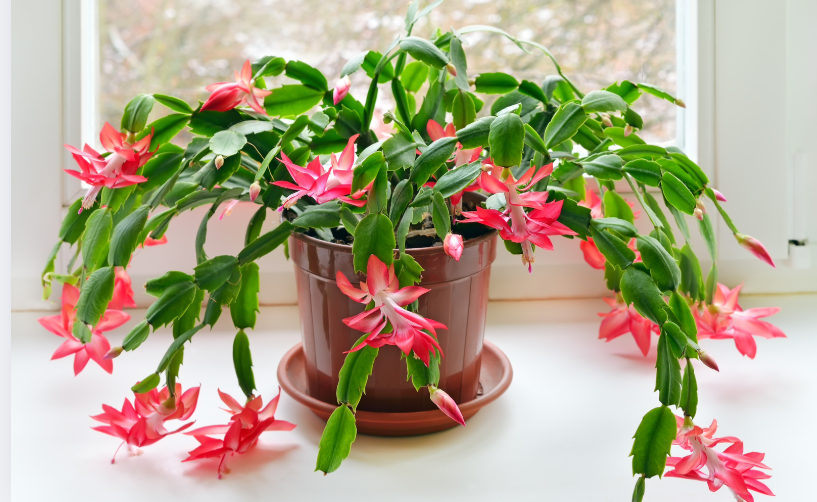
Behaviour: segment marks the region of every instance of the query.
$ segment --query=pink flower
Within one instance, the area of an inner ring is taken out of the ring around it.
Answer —
[[[697,322],[699,339],[709,338],[716,339],[734,339],[736,347],[740,353],[753,359],[757,351],[757,346],[753,336],[760,336],[766,338],[782,338],[786,336],[780,329],[771,324],[759,319],[776,314],[780,309],[775,307],[769,308],[757,308],[742,310],[738,303],[738,298],[742,284],[731,290],[722,284],[717,285],[712,304],[707,307],[699,314],[696,310],[692,310]]]
[[[263,408],[263,401],[260,396],[250,399],[243,408],[236,399],[218,390],[219,395],[231,414],[230,424],[204,427],[184,433],[195,437],[200,446],[189,452],[189,456],[183,462],[210,458],[221,457],[218,467],[218,475],[220,480],[222,475],[229,472],[227,468],[227,459],[237,453],[242,454],[255,446],[261,433],[268,431],[291,431],[296,427],[294,424],[274,418],[280,396],[280,387],[278,395]],[[223,440],[209,436],[214,434],[224,434]]]
[[[134,308],[137,306],[134,299],[134,294],[131,280],[124,267],[115,267],[115,276],[114,291],[112,299],[107,307],[112,310],[121,310],[124,308]]]
[[[429,388],[431,401],[447,416],[456,422],[464,426],[466,425],[463,417],[457,405],[449,395],[440,389],[432,385]]]
[[[272,94],[272,91],[256,88],[253,81],[251,64],[248,59],[244,64],[240,73],[236,71],[234,75],[235,83],[222,82],[209,85],[205,88],[212,93],[201,108],[201,111],[210,110],[221,112],[227,111],[246,103],[257,113],[266,115],[267,113],[262,104],[264,98]],[[262,102],[257,101],[260,97]]]
[[[660,334],[660,329],[657,325],[641,316],[631,305],[629,307],[620,300],[617,294],[617,299],[603,298],[613,309],[610,313],[599,313],[598,315],[604,318],[601,323],[599,330],[599,339],[604,339],[608,342],[628,332],[632,334],[634,340],[644,356],[647,356],[651,342],[651,333]]]
[[[456,137],[456,130],[453,124],[447,124],[444,129],[436,120],[430,119],[427,125],[427,132],[431,140],[434,141],[446,137]],[[473,162],[479,159],[482,149],[480,146],[472,149],[463,149],[461,144],[457,143],[457,151],[455,159],[455,166],[459,166]]]
[[[603,254],[599,251],[592,238],[588,237],[586,241],[580,241],[580,249],[582,250],[585,261],[592,267],[596,269],[604,269],[606,260]],[[640,253],[637,249],[636,238],[631,238],[627,245],[635,254],[634,264],[642,261]]]
[[[148,236],[145,240],[143,245],[140,247],[149,247],[161,245],[166,244],[168,240],[166,235],[164,235],[159,239],[154,239]]]
[[[335,106],[342,101],[348,93],[351,86],[351,81],[348,75],[338,80],[333,91],[333,102]]]
[[[457,167],[477,161],[481,157],[482,147],[478,147],[471,149],[463,149],[461,144],[458,142],[455,160],[455,167]],[[432,119],[427,123],[427,131],[433,142],[444,137],[456,137],[456,130],[453,124],[449,124],[444,128],[437,122]],[[465,192],[475,191],[480,189],[480,185],[476,182],[460,191],[450,197],[455,214],[461,214],[462,210],[462,198]],[[485,162],[491,163],[490,159]]]
[[[319,204],[338,199],[349,204],[361,207],[366,204],[366,200],[356,199],[366,193],[365,189],[350,195],[351,185],[353,176],[352,167],[354,160],[354,142],[359,135],[352,136],[338,161],[332,154],[330,168],[326,169],[317,157],[304,168],[295,164],[282,152],[281,160],[287,168],[295,183],[284,181],[276,181],[272,184],[296,191],[287,197],[278,209],[280,211],[293,205],[302,197],[306,195],[312,198]]]
[[[442,352],[436,340],[436,329],[448,329],[445,325],[401,308],[411,303],[429,290],[418,286],[411,286],[400,289],[393,265],[387,267],[377,256],[371,255],[367,265],[367,282],[360,282],[361,289],[355,288],[342,272],[337,272],[336,281],[342,292],[358,303],[367,304],[373,301],[374,307],[355,316],[342,320],[350,328],[370,334],[362,343],[350,350],[352,352],[360,349],[367,345],[378,348],[384,345],[396,345],[409,357],[412,351],[428,366],[430,351]],[[389,322],[393,332],[382,333]]]
[[[583,254],[585,261],[593,268],[603,270],[605,266],[606,259],[596,246],[592,238],[588,237],[586,241],[580,241],[580,248]]]
[[[588,188],[586,190],[585,199],[577,204],[591,209],[591,217],[595,219],[604,217],[602,205],[602,200],[596,195],[594,191]],[[633,213],[635,220],[640,216],[640,211],[636,209]],[[626,201],[632,210],[635,208],[635,203],[630,201]]]
[[[77,376],[85,367],[89,359],[93,360],[108,373],[112,373],[113,365],[112,361],[104,358],[110,349],[110,345],[103,332],[117,328],[130,319],[129,314],[116,310],[106,310],[98,323],[91,330],[92,334],[90,343],[84,344],[72,334],[73,325],[76,320],[76,306],[80,293],[76,287],[66,283],[63,287],[61,315],[47,316],[38,319],[41,325],[54,334],[66,339],[52,355],[52,360],[74,354],[74,372]]]
[[[195,412],[200,387],[194,387],[182,393],[181,383],[175,385],[175,397],[171,398],[166,386],[161,392],[155,389],[143,394],[135,394],[134,405],[126,398],[120,411],[108,405],[102,405],[104,413],[90,417],[107,425],[94,427],[93,429],[119,438],[123,441],[117,449],[110,463],[114,463],[116,454],[123,444],[127,444],[130,456],[141,454],[139,447],[147,446],[156,442],[167,435],[177,433],[191,426],[195,422],[190,422],[169,433],[165,428],[164,422],[175,419],[186,420]]]
[[[105,158],[86,144],[82,151],[68,144],[63,145],[71,152],[81,171],[65,169],[65,172],[91,185],[83,199],[82,205],[79,212],[92,207],[99,192],[105,187],[112,189],[120,188],[147,181],[147,178],[136,174],[138,169],[151,157],[152,153],[148,151],[152,137],[152,133],[132,144],[126,141],[130,137],[125,133],[119,133],[106,121],[100,134],[100,142],[107,151],[112,153]]]
[[[219,220],[222,220],[225,216],[229,216],[231,213],[233,209],[240,201],[236,199],[227,203],[220,216],[219,215]]]
[[[459,261],[463,251],[463,240],[461,235],[457,234],[450,233],[446,235],[443,245],[445,253],[457,261]]]
[[[686,457],[668,457],[666,466],[675,467],[664,476],[706,481],[711,492],[718,491],[724,484],[732,491],[738,500],[753,502],[753,497],[748,490],[752,490],[766,495],[774,496],[771,490],[759,480],[770,478],[770,475],[756,469],[771,469],[762,463],[766,454],[753,452],[743,454],[743,442],[735,437],[714,438],[718,423],[714,419],[709,428],[702,428],[690,423],[685,425],[683,417],[676,417],[679,430],[676,440],[672,443],[690,452]],[[722,443],[732,444],[723,451],[716,451],[715,446]],[[705,466],[707,470],[706,475],[702,470]]]
[[[753,237],[742,234],[736,233],[735,236],[741,246],[748,250],[759,259],[774,267],[776,267],[770,255],[762,243]]]
[[[517,181],[509,174],[504,182],[491,173],[483,172],[478,179],[480,186],[490,193],[504,193],[506,198],[506,208],[504,212],[494,209],[485,209],[478,206],[474,212],[463,212],[464,222],[478,222],[499,230],[502,238],[522,245],[523,257],[523,264],[528,266],[530,272],[534,260],[532,244],[551,251],[554,247],[548,235],[577,235],[572,230],[557,221],[561,211],[563,201],[547,203],[548,192],[531,192],[532,187],[540,180],[552,173],[552,165],[540,167],[538,172],[532,167]],[[526,214],[524,207],[534,208]]]

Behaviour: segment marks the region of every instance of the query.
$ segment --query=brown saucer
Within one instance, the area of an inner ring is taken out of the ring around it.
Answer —
[[[357,411],[356,416],[357,429],[359,433],[382,436],[407,436],[431,433],[455,427],[459,425],[438,410],[401,413],[382,413],[367,411]],[[484,406],[494,401],[506,391],[511,382],[513,374],[510,362],[506,355],[492,343],[484,341],[480,374],[480,391],[476,399],[459,405],[463,417],[467,420],[473,416]],[[307,395],[303,345],[299,343],[286,353],[279,364],[277,374],[278,382],[286,393],[296,401],[308,407],[323,420],[327,420],[336,407],[336,404],[329,404]]]

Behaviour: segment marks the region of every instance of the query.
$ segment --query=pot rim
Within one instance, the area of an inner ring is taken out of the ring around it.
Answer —
[[[291,237],[314,246],[331,250],[337,252],[352,254],[352,246],[347,244],[341,244],[328,242],[299,232],[292,232]],[[411,248],[406,248],[407,253],[414,256],[419,256],[444,253],[444,246],[429,246],[431,247]],[[477,245],[495,238],[498,234],[498,230],[494,229],[490,229],[490,231],[476,237],[464,240],[464,247],[469,247]],[[399,250],[395,248],[396,253]]]

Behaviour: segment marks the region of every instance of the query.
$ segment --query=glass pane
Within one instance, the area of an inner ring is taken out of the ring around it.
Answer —
[[[176,95],[191,103],[206,99],[205,85],[231,79],[244,60],[270,55],[301,60],[320,69],[332,85],[347,59],[364,50],[384,50],[395,36],[402,33],[407,2],[387,0],[295,0],[100,0],[100,120],[117,124],[125,103],[137,93],[156,92]],[[533,40],[549,47],[567,74],[586,92],[622,79],[655,84],[674,94],[676,87],[676,57],[675,0],[448,0],[415,26],[416,35],[427,36],[438,27],[444,30],[475,24],[491,24],[521,38]],[[538,54],[527,54],[501,36],[476,33],[467,35],[469,74],[492,71],[513,71],[516,76],[538,82],[556,70],[548,59]],[[634,107],[645,119],[644,139],[653,142],[670,142],[676,138],[676,108],[668,102],[646,95]],[[361,71],[353,81],[352,94],[363,101],[367,89]],[[381,110],[392,108],[389,91],[381,92]],[[288,79],[282,76],[270,84],[279,85]]]

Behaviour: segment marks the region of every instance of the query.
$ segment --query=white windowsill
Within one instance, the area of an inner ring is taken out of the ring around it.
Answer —
[[[153,368],[170,342],[167,329],[151,335],[139,351],[116,358],[112,377],[91,362],[79,377],[72,377],[71,358],[48,361],[59,340],[39,326],[36,313],[12,313],[12,374],[23,380],[12,388],[12,500],[65,500],[67,494],[87,502],[145,500],[253,500],[268,496],[280,500],[416,500],[419,492],[429,500],[629,500],[633,484],[630,462],[631,437],[644,413],[658,404],[654,393],[654,348],[650,358],[642,358],[628,334],[607,344],[597,341],[598,312],[608,310],[600,300],[489,303],[486,337],[507,353],[514,367],[514,380],[506,394],[471,419],[465,428],[413,438],[358,437],[342,470],[326,477],[312,472],[323,422],[284,394],[276,417],[299,425],[294,431],[264,434],[255,451],[232,459],[232,473],[218,481],[215,461],[180,463],[197,443],[186,435],[171,436],[144,449],[144,455],[130,458],[121,451],[114,466],[108,462],[119,441],[90,429],[95,423],[88,415],[100,413],[102,402],[119,407],[130,386]],[[770,320],[786,332],[789,339],[761,340],[756,360],[740,357],[731,341],[706,340],[701,344],[717,358],[721,373],[699,369],[700,404],[697,422],[704,426],[717,417],[720,435],[736,435],[745,441],[747,450],[767,452],[765,462],[774,469],[768,484],[781,500],[804,500],[811,491],[809,453],[817,447],[815,435],[805,434],[817,409],[808,397],[817,394],[811,354],[817,350],[817,338],[813,337],[815,295],[743,298],[743,308],[778,305],[784,309]],[[180,378],[185,387],[201,383],[202,390],[195,416],[197,426],[226,423],[215,388],[239,395],[232,367],[231,350],[233,331],[226,313],[214,332],[202,331],[187,348]],[[294,307],[262,308],[257,331],[251,333],[256,380],[265,399],[275,395],[277,362],[300,338],[297,311]],[[734,501],[726,488],[711,495],[704,484],[669,478],[648,480],[646,500],[677,501],[699,500]],[[132,321],[109,337],[114,345],[120,343]],[[142,318],[144,311],[130,311],[136,321]]]

